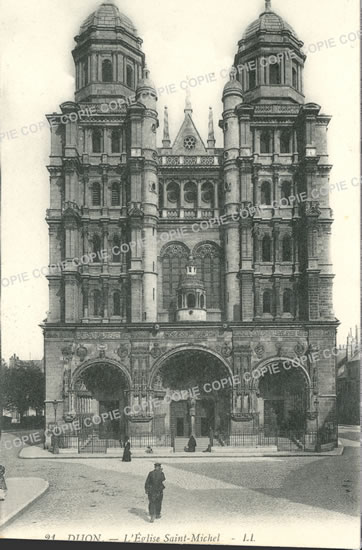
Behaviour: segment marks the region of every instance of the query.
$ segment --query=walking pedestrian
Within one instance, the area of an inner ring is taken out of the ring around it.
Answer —
[[[130,449],[131,445],[130,444],[129,438],[127,435],[125,438],[125,445],[123,454],[122,461],[126,462],[130,462],[131,460],[131,453]]]
[[[157,519],[161,518],[161,511],[163,495],[163,490],[165,489],[164,482],[166,478],[162,470],[162,467],[160,463],[154,463],[154,470],[149,473],[145,483],[145,491],[148,496],[149,502],[149,508],[150,522],[154,522],[155,517]]]
[[[0,466],[0,501],[4,501],[6,497],[7,493],[7,487],[5,479],[5,467],[1,465]]]

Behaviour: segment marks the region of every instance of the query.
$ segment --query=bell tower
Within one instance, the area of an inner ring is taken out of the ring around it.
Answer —
[[[238,69],[239,79],[243,89],[245,103],[254,102],[273,103],[278,102],[304,104],[303,76],[304,64],[306,57],[301,50],[303,43],[297,36],[293,28],[271,9],[271,0],[266,0],[264,10],[256,21],[252,22],[247,28],[238,44],[238,48],[234,64]]]
[[[82,23],[79,33],[75,38],[76,46],[72,52],[75,64],[76,76],[76,85],[75,98],[76,102],[102,102],[106,99],[119,98],[125,98],[133,95],[141,78],[145,62],[145,54],[141,51],[142,39],[138,37],[136,29],[130,19],[120,12],[118,8],[111,0],[107,0]]]

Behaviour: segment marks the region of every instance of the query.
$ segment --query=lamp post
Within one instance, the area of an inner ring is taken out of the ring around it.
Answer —
[[[64,400],[59,400],[56,399],[52,400],[46,401],[46,403],[50,403],[53,405],[54,413],[54,419],[55,429],[57,426],[57,411],[58,405]],[[53,433],[52,438],[53,453],[55,454],[59,454],[59,450],[58,437],[55,433]]]
[[[317,396],[316,397],[314,401],[314,402],[316,414],[316,443],[315,450],[316,452],[320,452],[321,451],[321,447],[319,435],[319,400]]]

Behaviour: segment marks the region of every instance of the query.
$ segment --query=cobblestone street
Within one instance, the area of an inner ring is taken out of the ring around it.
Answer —
[[[314,527],[318,524],[318,536],[332,547],[355,543],[359,535],[358,516],[358,451],[355,428],[343,434],[346,449],[341,457],[228,458],[182,459],[169,458],[162,460],[166,481],[162,519],[151,526],[147,514],[147,498],[144,492],[145,477],[154,464],[150,459],[137,459],[129,463],[123,463],[118,459],[105,458],[93,459],[25,460],[17,458],[18,450],[2,451],[1,462],[7,467],[7,477],[23,477],[36,476],[49,480],[50,490],[3,531],[2,536],[11,538],[22,536],[43,539],[49,537],[68,539],[85,536],[90,540],[100,536],[102,540],[137,540],[137,534],[159,536],[161,542],[173,542],[166,537],[187,537],[184,542],[202,542],[201,536],[221,534],[220,542],[239,544],[249,541],[259,545],[270,544],[271,540],[287,543],[289,535],[299,529],[301,545],[316,544]],[[340,520],[348,529],[341,533]],[[197,541],[191,537],[201,534]],[[13,437],[8,434],[2,439]]]

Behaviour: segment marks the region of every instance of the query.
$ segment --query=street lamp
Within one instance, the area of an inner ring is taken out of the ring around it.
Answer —
[[[55,429],[57,426],[57,409],[59,404],[63,402],[63,400],[59,400],[55,399],[54,400],[50,400],[46,401],[46,403],[50,403],[53,405],[54,413],[54,419]],[[55,454],[59,454],[59,450],[58,437],[57,435],[53,433],[52,438],[53,453]]]
[[[316,397],[314,401],[314,402],[316,414],[316,433],[317,431],[316,438],[316,443],[315,450],[316,452],[320,452],[321,451],[321,447],[319,435],[319,400],[317,396]]]

